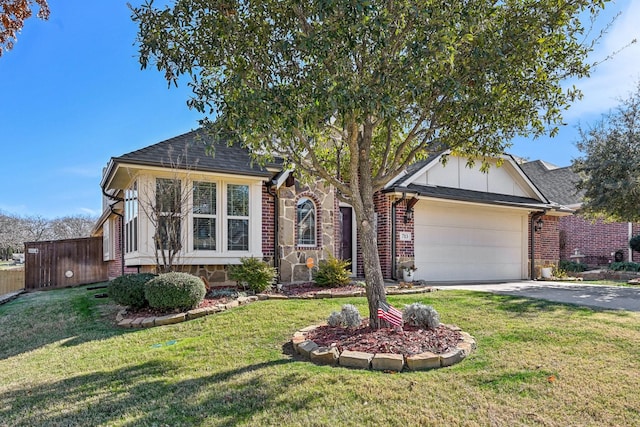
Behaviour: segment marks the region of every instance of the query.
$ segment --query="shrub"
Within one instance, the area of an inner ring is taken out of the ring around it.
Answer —
[[[215,289],[212,289],[209,293],[211,298],[230,298],[234,299],[239,297],[239,294],[237,290],[229,288],[219,288]]]
[[[250,290],[257,293],[270,289],[276,277],[277,273],[276,269],[270,266],[265,262],[253,257],[248,258],[241,258],[241,265],[232,265],[229,269],[229,277],[245,287],[249,287]]]
[[[639,263],[631,262],[615,262],[611,264],[610,263],[609,269],[615,271],[625,271],[636,272],[640,271],[640,265]]]
[[[327,320],[327,324],[332,327],[336,327],[341,326],[343,322],[343,318],[341,313],[339,312],[333,311],[330,315]]]
[[[560,260],[557,268],[560,270],[567,272],[582,272],[586,270],[587,268],[585,264],[574,262],[576,261]]]
[[[195,307],[203,300],[206,293],[206,289],[204,284],[201,279],[186,273],[173,272],[162,274],[151,280],[145,286],[145,296],[151,307],[169,309],[190,309]]]
[[[403,312],[403,318],[405,322],[417,327],[428,329],[436,329],[440,324],[439,315],[433,307],[420,303],[413,303],[409,305],[405,305]]]
[[[361,325],[362,320],[359,312],[357,308],[353,305],[349,304],[345,304],[342,308],[341,312],[333,311],[327,320],[327,324],[333,327],[342,326],[348,328],[355,328]]]
[[[357,308],[353,305],[349,304],[345,304],[342,308],[341,313],[343,320],[343,326],[348,328],[352,327],[354,328],[360,326],[362,320]]]
[[[321,260],[319,263],[318,268],[314,275],[314,279],[318,286],[325,287],[338,287],[348,285],[350,282],[350,274],[347,268],[349,264],[349,261],[340,260],[330,255],[327,260]]]
[[[119,304],[136,308],[144,307],[148,305],[144,292],[144,285],[150,280],[156,277],[156,274],[146,273],[142,273],[138,274],[130,274],[121,276],[109,282],[107,292],[112,299]]]
[[[640,235],[635,235],[637,236],[632,237],[629,242],[629,245],[632,250],[640,252]]]

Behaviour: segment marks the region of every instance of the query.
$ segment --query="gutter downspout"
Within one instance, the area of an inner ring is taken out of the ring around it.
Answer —
[[[114,207],[118,202],[124,202],[124,199],[111,195],[106,192],[104,188],[102,188],[102,194],[109,199],[116,201],[112,204],[108,204],[111,213],[114,214],[120,218],[120,246],[121,276],[124,276],[125,272],[125,265],[124,242],[124,215],[119,213],[115,212]]]
[[[630,241],[633,236],[633,224],[632,222],[628,222],[628,241]],[[629,246],[628,256],[628,260],[629,262],[633,262],[633,251]]]
[[[280,269],[279,246],[279,200],[277,194],[273,189],[277,183],[273,180],[267,183],[266,182],[267,193],[273,197],[274,201],[274,266],[277,271],[277,277],[279,283],[280,281]]]
[[[402,192],[402,198],[401,198],[393,202],[391,208],[391,266],[392,270],[391,272],[391,276],[393,280],[397,280],[397,276],[396,245],[396,221],[397,223],[396,214],[396,208],[399,203],[403,202],[406,198],[406,193]]]
[[[547,213],[547,209],[543,211],[540,211],[533,214],[531,218],[530,227],[531,238],[530,243],[531,260],[530,267],[530,276],[531,280],[537,280],[535,273],[535,223],[537,219],[543,217]]]

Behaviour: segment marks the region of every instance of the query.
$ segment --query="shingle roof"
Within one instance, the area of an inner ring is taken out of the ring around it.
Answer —
[[[269,176],[273,175],[266,169],[253,162],[248,150],[237,144],[230,146],[223,142],[216,141],[212,143],[213,139],[202,130],[195,130],[111,159],[116,163],[122,163],[173,168],[184,168],[195,171],[239,174],[253,176]],[[207,144],[212,144],[215,149],[213,156],[207,152]]]
[[[476,203],[502,205],[515,206],[531,208],[540,208],[547,205],[543,202],[532,198],[485,192],[463,189],[447,187],[419,185],[415,184],[409,184],[408,186],[401,189],[402,191],[413,192],[421,196],[452,200],[464,201]],[[396,191],[400,191],[400,188],[390,188],[385,192]]]
[[[572,171],[570,167],[555,167],[540,160],[536,160],[519,165],[529,178],[550,201],[563,205],[568,206],[574,205],[582,203],[583,196],[583,192],[577,190],[576,185],[579,180],[577,174]]]

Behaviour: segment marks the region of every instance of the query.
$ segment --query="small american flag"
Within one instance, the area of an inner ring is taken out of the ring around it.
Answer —
[[[403,323],[402,312],[398,310],[390,305],[384,302],[379,302],[378,314],[378,318],[380,318],[397,327],[402,327]]]

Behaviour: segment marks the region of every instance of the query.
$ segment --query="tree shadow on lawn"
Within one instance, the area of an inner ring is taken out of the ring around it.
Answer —
[[[43,291],[39,294],[35,293],[28,293],[1,307],[0,316],[0,360],[19,355],[57,342],[66,347],[76,346],[91,341],[102,340],[137,331],[137,329],[118,328],[115,324],[115,315],[120,308],[108,302],[94,300],[95,291],[88,292],[80,287],[64,291],[77,293],[68,298],[53,298],[48,303],[37,300],[46,297],[60,291]]]
[[[171,378],[180,368],[174,364],[155,361],[112,371],[105,371],[72,377],[48,384],[37,384],[32,387],[17,388],[0,394],[0,419],[15,426],[48,425],[102,425],[125,420],[127,425],[200,425],[208,419],[217,426],[232,426],[249,419],[256,413],[285,405],[290,412],[302,410],[314,399],[313,393],[297,394],[293,397],[287,391],[292,385],[304,382],[309,377],[299,372],[276,370],[278,366],[293,363],[292,359],[278,359],[216,373],[212,375],[172,382]]]

